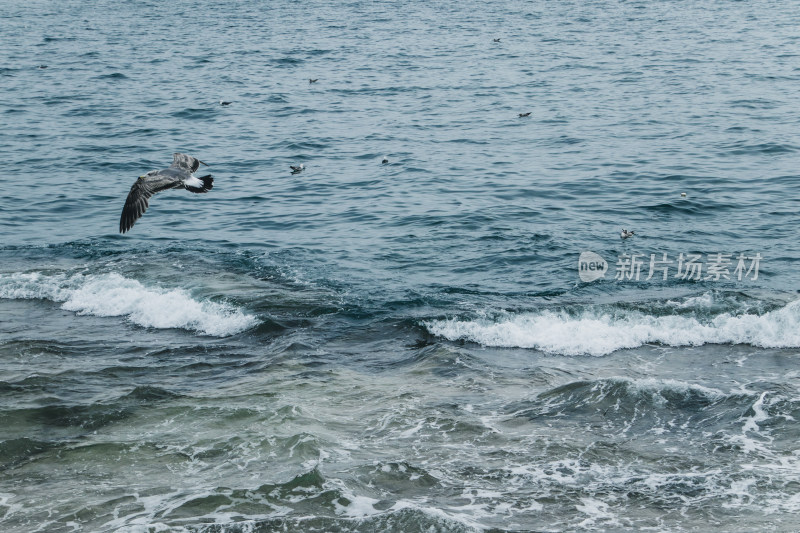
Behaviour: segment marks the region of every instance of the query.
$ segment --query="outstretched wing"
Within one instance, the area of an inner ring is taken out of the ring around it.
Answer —
[[[145,212],[149,205],[149,198],[160,191],[181,186],[182,181],[179,177],[164,175],[154,175],[156,176],[141,177],[135,182],[131,188],[122,211],[120,222],[120,233],[124,233],[131,229],[135,223]]]
[[[201,161],[189,155],[181,153],[173,153],[173,162],[170,167],[171,168],[183,169],[193,174],[198,169],[200,164],[207,165]]]

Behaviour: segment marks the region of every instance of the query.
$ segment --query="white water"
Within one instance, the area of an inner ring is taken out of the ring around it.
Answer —
[[[137,280],[127,278],[115,273],[79,275],[33,273],[0,274],[0,298],[13,299],[44,299],[62,303],[61,308],[81,314],[105,317],[123,316],[135,324],[145,327],[160,328],[181,328],[215,336],[228,336],[245,330],[256,325],[258,321],[255,317],[227,304],[195,299],[185,290],[145,286]]]
[[[527,313],[506,313],[490,318],[434,320],[424,324],[431,333],[453,341],[465,340],[492,347],[507,347],[530,348],[554,354],[603,356],[618,350],[638,347],[652,342],[672,346],[697,346],[707,344],[745,344],[768,348],[800,347],[800,301],[793,301],[781,308],[760,315],[756,314],[726,312],[707,317],[678,315],[654,316],[637,311],[619,310],[612,313],[589,306],[576,315],[561,311],[547,311]]]

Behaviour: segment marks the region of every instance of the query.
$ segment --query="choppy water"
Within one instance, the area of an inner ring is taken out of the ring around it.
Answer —
[[[0,6],[0,431],[0,525],[3,531],[691,531],[800,530],[800,411],[798,259],[800,14],[794,2],[269,2],[9,2]],[[207,196],[172,190],[158,195],[130,234],[116,234],[122,203],[136,175],[167,166],[176,150],[207,161],[216,183]],[[577,258],[590,250],[609,263],[605,279],[581,282]],[[680,255],[700,255],[701,279],[680,275]],[[640,277],[625,276],[625,259],[642,260]],[[650,256],[674,262],[650,275]],[[620,240],[621,228],[635,229],[635,238]],[[291,176],[288,164],[308,167]]]

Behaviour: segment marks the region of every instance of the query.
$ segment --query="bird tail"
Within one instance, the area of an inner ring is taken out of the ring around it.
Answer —
[[[204,176],[195,178],[203,183],[201,185],[199,184],[195,185],[194,182],[192,185],[186,184],[185,188],[191,192],[198,193],[205,193],[213,188],[213,179],[212,175],[208,175]]]

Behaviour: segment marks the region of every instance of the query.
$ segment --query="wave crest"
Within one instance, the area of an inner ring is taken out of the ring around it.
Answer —
[[[185,290],[148,287],[137,281],[114,273],[87,275],[46,274],[35,272],[24,273],[0,274],[0,298],[13,299],[44,299],[62,303],[61,308],[81,314],[105,317],[124,316],[137,325],[161,329],[178,328],[196,331],[211,336],[229,336],[258,325],[258,319],[227,304],[193,299]]]
[[[629,349],[652,343],[674,346],[697,346],[707,344],[744,344],[766,348],[800,348],[800,300],[791,302],[780,308],[761,314],[725,312],[710,317],[677,315],[657,316],[635,310],[617,309],[613,311],[597,307],[588,307],[576,313],[570,313],[564,310],[523,313],[505,313],[489,318],[433,320],[423,323],[430,333],[452,341],[464,340],[490,347],[530,348],[553,354],[602,356],[621,349]]]

